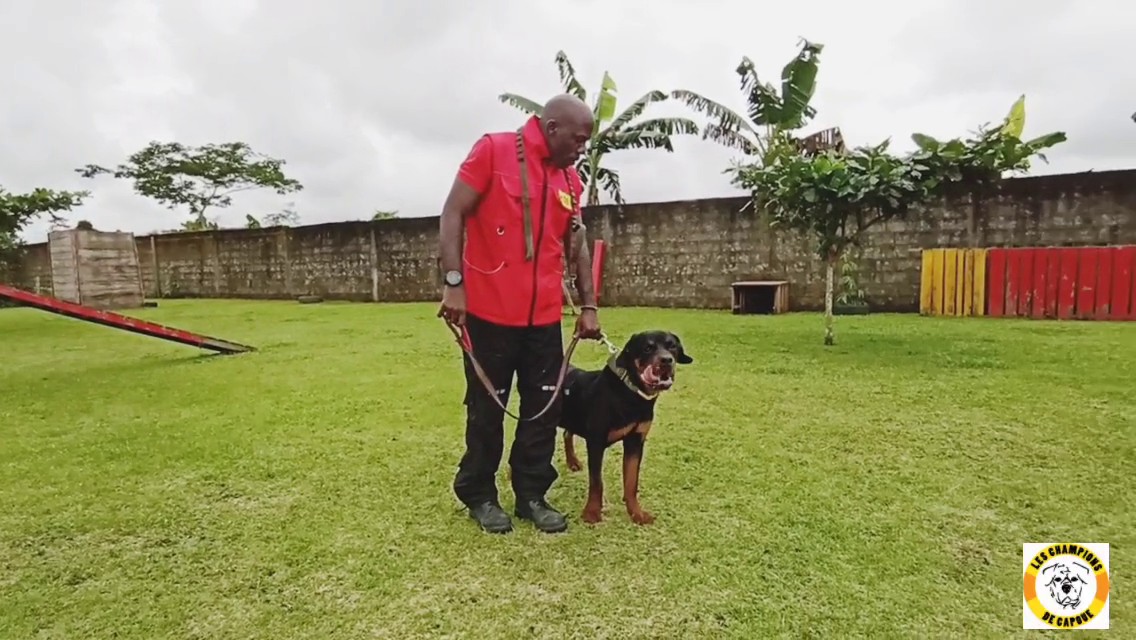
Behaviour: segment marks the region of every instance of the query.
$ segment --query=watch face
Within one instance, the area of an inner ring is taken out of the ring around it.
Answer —
[[[445,278],[448,285],[455,286],[461,283],[462,277],[460,272],[455,271],[447,272]]]

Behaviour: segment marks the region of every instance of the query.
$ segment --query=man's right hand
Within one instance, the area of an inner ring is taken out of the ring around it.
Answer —
[[[464,286],[445,286],[443,292],[441,306],[438,313],[438,317],[442,317],[456,326],[460,327],[464,325],[466,313],[466,297]]]

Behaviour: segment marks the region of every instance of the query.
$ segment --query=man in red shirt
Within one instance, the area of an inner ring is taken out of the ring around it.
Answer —
[[[583,184],[574,167],[593,132],[593,116],[586,103],[571,95],[555,96],[517,131],[484,134],[478,139],[460,167],[444,205],[440,222],[440,257],[445,282],[439,316],[466,329],[476,357],[496,390],[502,405],[507,405],[514,373],[520,398],[520,416],[509,458],[512,488],[516,497],[515,515],[532,521],[538,529],[548,532],[563,531],[568,525],[563,515],[547,503],[545,495],[558,475],[552,462],[560,401],[538,419],[528,420],[549,402],[563,360],[562,319],[564,262],[572,262],[582,306],[575,333],[582,339],[601,338],[592,283],[590,257],[584,244],[580,205]],[[453,483],[455,494],[468,507],[470,515],[485,531],[502,533],[512,530],[511,521],[499,504],[495,479],[503,451],[503,412],[481,383],[465,353],[466,448]]]

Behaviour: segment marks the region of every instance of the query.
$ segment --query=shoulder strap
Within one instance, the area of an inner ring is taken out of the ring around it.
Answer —
[[[529,193],[528,172],[523,135],[523,127],[516,130],[516,146],[521,180],[523,215],[525,254],[526,261],[532,260],[534,251],[531,207]]]
[[[521,180],[525,251],[526,261],[533,259],[534,248],[531,207],[529,191],[528,172],[523,135],[523,127],[516,129],[515,140]],[[572,204],[571,228],[574,233],[580,226],[580,221],[575,214],[578,204],[577,196],[567,168],[564,168],[563,175]]]

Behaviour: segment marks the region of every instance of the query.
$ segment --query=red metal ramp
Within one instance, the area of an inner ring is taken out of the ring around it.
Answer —
[[[7,299],[22,305],[81,320],[144,335],[226,354],[230,354],[255,351],[253,347],[177,329],[108,311],[100,310],[0,284],[0,298]]]

